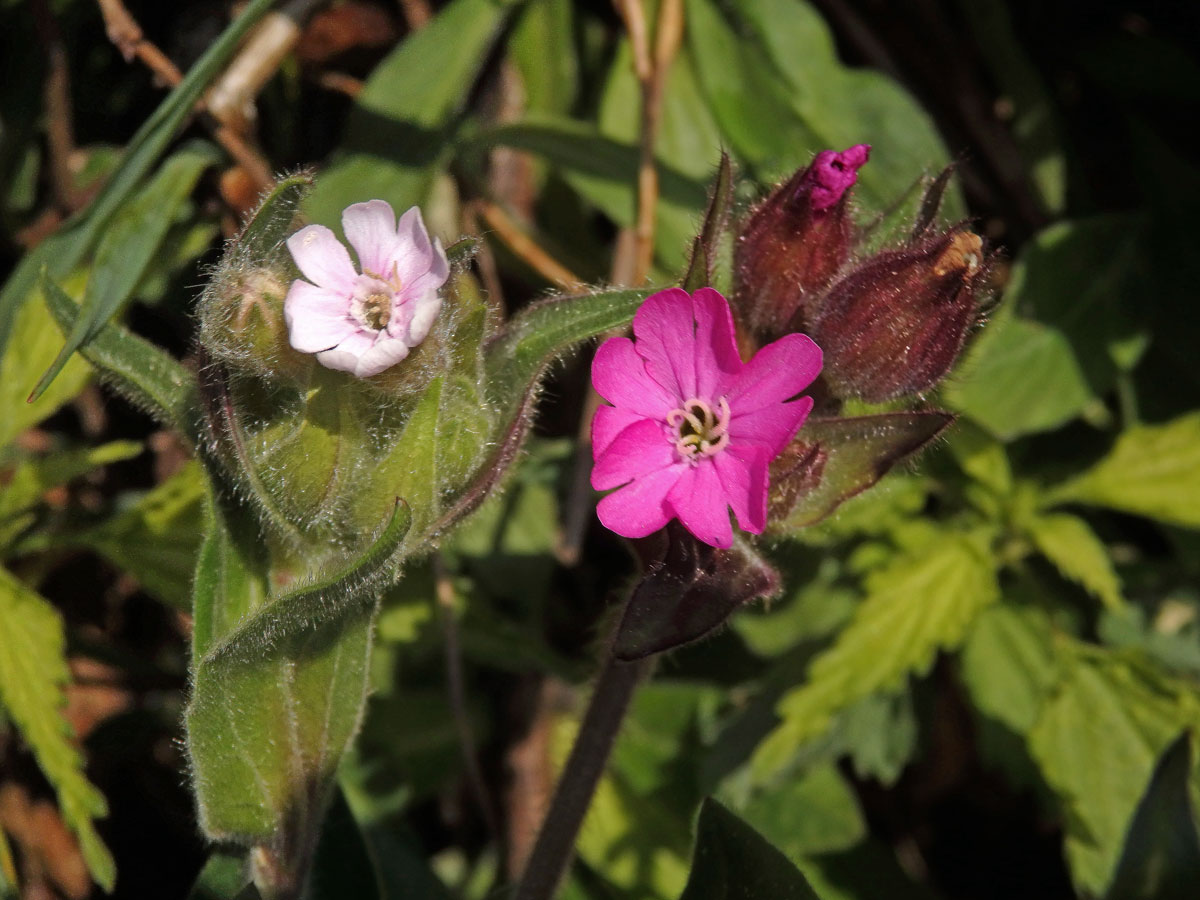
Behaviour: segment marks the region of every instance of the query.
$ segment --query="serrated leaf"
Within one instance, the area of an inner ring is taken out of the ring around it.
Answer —
[[[1052,490],[1047,498],[1047,505],[1073,503],[1104,506],[1191,528],[1200,528],[1200,412],[1194,412],[1160,425],[1136,425],[1122,433],[1110,453],[1083,474]]]
[[[382,581],[394,571],[393,561],[412,520],[405,505],[399,503],[387,527],[362,554],[339,569],[318,574],[315,581],[258,607],[234,623],[225,617],[227,631],[220,635],[213,626],[223,604],[220,542],[206,542],[197,575],[197,598],[211,606],[202,622],[198,609],[196,641],[203,652],[195,655],[192,696],[185,717],[189,755],[201,826],[211,839],[251,844],[283,842],[284,846],[303,846],[319,823],[336,764],[357,731],[365,702],[372,627]],[[247,601],[241,596],[230,599],[244,609]]]
[[[1020,436],[1055,429],[1083,413],[1093,401],[1093,394],[1066,338],[1058,331],[1038,322],[1013,315],[1011,306],[1005,306],[976,342],[969,347],[954,373],[942,388],[944,398],[950,407],[968,416],[999,438],[1008,441]]]
[[[4,569],[0,567],[0,703],[33,753],[41,770],[54,789],[62,816],[77,838],[91,877],[110,893],[116,878],[114,860],[95,830],[93,820],[108,815],[105,797],[84,777],[83,760],[70,738],[70,729],[62,714],[66,699],[63,689],[70,677],[65,658],[65,641],[60,616],[44,599]]]
[[[1124,603],[1120,582],[1106,547],[1086,522],[1076,516],[1064,513],[1052,513],[1037,516],[1028,523],[1029,534],[1038,550],[1068,579],[1076,582],[1111,609],[1119,609]]]
[[[347,124],[343,144],[304,205],[314,221],[336,226],[343,209],[351,203],[374,197],[385,197],[400,210],[423,202],[445,157],[457,110],[465,103],[471,87],[503,23],[516,4],[486,0],[452,0],[421,30],[414,32],[374,69],[357,98]]]
[[[757,749],[753,762],[756,779],[766,781],[787,767],[799,746],[824,732],[835,714],[866,695],[900,686],[907,675],[927,672],[938,651],[959,647],[973,621],[998,595],[994,562],[978,535],[941,532],[934,541],[872,573],[867,580],[867,596],[832,646],[813,659],[807,682],[785,695],[776,708],[783,722]]]
[[[82,356],[121,392],[163,424],[174,428],[188,443],[198,443],[198,422],[199,398],[195,379],[183,366],[159,348],[114,323],[109,323],[101,328],[81,352]],[[42,282],[46,303],[60,330],[68,332],[79,313],[78,306],[48,275]]]
[[[1159,759],[1148,787],[1139,804],[1128,832],[1117,869],[1104,900],[1188,900],[1193,897],[1200,880],[1200,842],[1189,792],[1189,776],[1191,768],[1190,733],[1185,733],[1173,742]]]
[[[43,270],[47,268],[53,278],[61,279],[81,263],[109,223],[116,210],[128,199],[192,113],[205,88],[238,49],[243,37],[270,9],[275,0],[251,0],[242,12],[205,51],[177,85],[142,125],[126,147],[121,163],[80,217],[25,256],[0,292],[0,354],[6,354],[10,344],[10,331],[14,318],[36,287]]]
[[[116,212],[99,241],[78,313],[60,352],[38,382],[30,397],[35,400],[42,394],[77,350],[96,335],[99,329],[115,317],[127,302],[160,248],[181,207],[188,198],[201,174],[219,158],[210,145],[198,144],[188,149],[181,150],[165,161],[143,189]]]
[[[53,388],[32,404],[27,399],[39,373],[53,361],[60,336],[50,313],[41,302],[29,302],[20,307],[13,325],[12,342],[0,360],[0,448],[7,446],[22,432],[50,416],[79,392],[91,376],[87,366],[82,360],[73,361]]]
[[[143,445],[135,441],[115,441],[96,447],[86,447],[55,452],[45,456],[20,461],[12,471],[8,481],[0,493],[0,548],[12,540],[18,531],[16,519],[36,506],[44,493],[52,487],[65,483],[100,466],[135,457],[143,451]]]
[[[691,872],[685,890],[678,900],[740,900],[744,898],[771,898],[775,900],[820,900],[804,877],[786,857],[752,828],[710,797],[702,804],[697,830],[697,837]]]
[[[1079,645],[1065,645],[1063,677],[1029,735],[1029,749],[1044,778],[1058,796],[1066,812],[1066,856],[1075,885],[1081,893],[1101,894],[1111,879],[1127,832],[1157,759],[1183,729],[1200,727],[1200,704],[1192,690],[1122,656]]]
[[[743,819],[790,859],[850,849],[866,836],[866,827],[853,790],[832,762],[824,762],[811,767],[780,785],[756,791],[746,803],[732,806]]]
[[[841,504],[875,484],[900,460],[922,449],[953,423],[953,415],[937,412],[904,412],[850,418],[809,420],[794,440],[771,465],[771,517],[781,523],[772,526],[772,531],[785,534],[811,526],[834,512]]]
[[[1006,603],[993,606],[982,613],[972,627],[961,657],[961,672],[972,702],[985,715],[1000,722],[1018,734],[1026,734],[1034,725],[1045,701],[1058,677],[1053,644],[1054,635],[1050,621],[1040,609]]]
[[[198,463],[190,462],[179,472],[150,491],[133,505],[80,536],[80,541],[98,551],[117,567],[136,578],[144,588],[164,603],[184,611],[191,610],[191,584],[201,540],[206,483]]]

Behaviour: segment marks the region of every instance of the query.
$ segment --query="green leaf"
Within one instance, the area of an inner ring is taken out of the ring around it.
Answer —
[[[1066,855],[1074,883],[1081,893],[1100,894],[1110,881],[1137,806],[1159,756],[1183,729],[1200,727],[1200,705],[1194,691],[1124,657],[1081,645],[1063,645],[1065,674],[1029,736],[1029,749],[1039,768],[1066,810]]]
[[[99,242],[78,314],[59,354],[41,378],[30,396],[36,400],[61,371],[69,358],[119,312],[130,298],[166,238],[168,231],[203,171],[217,161],[217,154],[210,145],[198,144],[178,152],[163,163],[155,177],[114,215]]]
[[[175,475],[146,494],[133,505],[80,536],[78,540],[99,552],[116,566],[136,578],[144,588],[166,604],[190,612],[192,579],[201,542],[203,512],[206,484],[199,464],[191,462]]]
[[[478,72],[488,57],[490,48],[514,4],[492,0],[453,0],[420,30],[413,33],[371,73],[347,122],[344,144],[311,193],[305,206],[312,220],[335,226],[343,209],[351,203],[374,197],[387,198],[398,210],[422,203],[444,159],[457,110],[464,104]]]
[[[805,878],[786,857],[752,828],[710,797],[701,807],[695,852],[688,883],[679,900],[740,900],[744,898],[771,898],[775,900],[820,900]]]
[[[34,402],[26,402],[37,376],[54,358],[60,337],[50,313],[42,303],[25,303],[17,312],[12,332],[12,343],[0,359],[0,448],[7,446],[22,432],[53,414],[79,392],[90,377],[88,367],[80,359],[72,362],[54,388]]]
[[[185,440],[194,445],[199,442],[197,414],[200,404],[195,378],[183,366],[159,348],[114,323],[103,326],[80,354],[109,381],[132,401],[164,424],[175,429]],[[46,303],[60,330],[68,332],[79,313],[78,305],[47,275],[42,282]]]
[[[531,0],[521,14],[509,41],[510,57],[520,73],[524,91],[526,108],[535,112],[564,115],[569,112],[578,91],[580,79],[580,66],[575,44],[574,14],[570,0]]]
[[[728,153],[722,152],[713,185],[711,189],[709,202],[703,217],[700,231],[693,241],[688,267],[681,286],[689,291],[714,284],[715,269],[720,253],[720,242],[729,217],[733,194],[733,174],[732,165]]]
[[[756,791],[747,803],[732,806],[742,818],[790,859],[845,850],[855,845],[866,836],[866,827],[853,790],[832,762],[824,762],[813,767],[777,786]]]
[[[319,823],[335,766],[358,730],[366,695],[369,651],[379,588],[395,569],[392,562],[412,520],[405,505],[399,503],[387,527],[363,553],[338,570],[319,573],[316,580],[256,609],[219,636],[213,626],[214,613],[221,611],[221,544],[206,541],[197,575],[197,604],[203,598],[211,607],[202,623],[198,607],[196,641],[204,650],[195,656],[192,696],[185,716],[188,746],[201,826],[210,839],[253,844],[282,841],[285,846],[303,846]]]
[[[249,217],[242,231],[237,238],[233,250],[239,259],[253,260],[262,258],[275,250],[293,231],[299,207],[312,188],[314,181],[313,176],[305,171],[283,177],[273,185],[258,207]]]
[[[1037,608],[1005,603],[993,606],[982,612],[971,629],[961,657],[961,672],[972,702],[980,712],[1022,735],[1027,734],[1036,722],[1045,701],[1057,680],[1058,672],[1054,651],[1052,626],[1045,613]]]
[[[26,255],[0,292],[0,354],[4,354],[10,343],[10,329],[17,313],[35,288],[44,268],[56,279],[61,279],[80,264],[108,226],[113,215],[139,186],[146,175],[191,115],[204,90],[239,48],[243,37],[269,10],[275,0],[251,0],[242,12],[207,49],[178,84],[144,123],[128,144],[120,165],[79,218]]]
[[[815,524],[834,512],[842,503],[874,485],[900,460],[922,449],[953,422],[953,416],[938,412],[903,412],[850,418],[808,420],[797,437],[772,464],[771,518],[783,520],[771,530],[787,534]]]
[[[637,309],[652,290],[617,290],[555,298],[530,306],[512,318],[486,349],[485,361],[489,396],[501,409],[510,410],[518,406],[548,365],[581,342],[628,325]],[[509,413],[501,413],[502,421]]]
[[[1076,516],[1063,513],[1051,513],[1037,516],[1028,523],[1029,535],[1040,552],[1068,579],[1076,582],[1111,609],[1117,609],[1124,604],[1120,582],[1107,549],[1101,540],[1084,520]]]
[[[1161,425],[1137,425],[1122,432],[1111,452],[1093,467],[1074,479],[1052,490],[1047,498],[1047,504],[1078,503],[1108,507],[1191,528],[1200,528],[1200,412],[1193,412]]]
[[[111,893],[116,875],[113,859],[95,830],[93,820],[108,815],[105,797],[84,777],[82,757],[71,740],[70,729],[61,712],[66,699],[63,687],[69,680],[62,623],[56,611],[44,599],[4,569],[0,567],[0,704],[32,751],[43,774],[55,790],[62,818],[75,834],[92,879]]]
[[[21,461],[11,472],[11,476],[0,495],[0,548],[11,541],[19,530],[17,520],[36,506],[44,493],[52,487],[65,483],[100,466],[138,456],[144,450],[140,443],[133,441],[116,441],[96,447],[86,447],[56,452],[46,456]]]
[[[753,166],[763,181],[792,172],[822,148],[839,149],[865,141],[873,146],[872,161],[860,172],[855,194],[877,210],[886,208],[925,171],[941,171],[950,160],[931,118],[903,88],[879,72],[847,68],[837,57],[831,31],[811,4],[795,0],[746,0],[737,4],[719,4],[710,0],[692,0],[688,3],[687,40],[699,65],[700,80],[718,122],[738,156]],[[953,220],[966,212],[957,190],[948,191],[944,211]]]
[[[836,713],[867,695],[899,687],[908,674],[922,674],[931,666],[938,651],[958,647],[978,614],[996,599],[998,592],[994,562],[979,535],[939,532],[932,542],[896,559],[867,578],[867,595],[850,623],[838,636],[832,646],[813,660],[807,682],[784,696],[776,707],[782,722],[758,748],[753,761],[756,779],[763,783],[787,767],[802,743],[825,732]]]
[[[1114,878],[1105,896],[1106,900],[1187,900],[1193,896],[1200,879],[1200,842],[1189,793],[1189,775],[1191,768],[1190,735],[1186,732],[1173,742],[1157,763],[1149,785],[1139,804],[1129,829]]]
[[[1012,315],[1012,306],[1006,306],[968,350],[955,373],[942,387],[944,399],[954,409],[965,414],[1002,440],[1008,441],[1020,436],[1054,429],[1081,415],[1095,400],[1069,342],[1060,332],[1041,323]]]

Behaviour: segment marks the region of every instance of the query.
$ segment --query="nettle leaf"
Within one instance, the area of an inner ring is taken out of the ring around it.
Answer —
[[[62,816],[77,838],[91,877],[104,889],[111,892],[116,876],[114,861],[95,829],[92,821],[108,814],[105,798],[84,776],[84,761],[71,740],[70,729],[61,712],[66,701],[64,686],[70,678],[65,656],[66,649],[61,618],[48,602],[6,570],[0,567],[0,706],[17,728],[34,755],[43,774],[54,788]]]
[[[305,203],[312,220],[336,227],[343,209],[349,204],[373,197],[386,198],[399,209],[422,203],[446,157],[457,114],[506,19],[516,3],[491,0],[453,0],[423,28],[411,34],[374,69],[356,100],[347,124],[344,142]]]
[[[1130,826],[1114,878],[1104,900],[1190,900],[1200,882],[1200,843],[1189,790],[1189,775],[1191,770],[1190,733],[1185,733],[1175,740],[1162,755]]]
[[[1136,425],[1122,433],[1110,453],[1086,472],[1051,491],[1046,499],[1047,505],[1074,503],[1103,506],[1190,528],[1200,528],[1200,412],[1194,412],[1160,425]]]
[[[45,369],[54,359],[60,337],[51,314],[42,303],[32,302],[24,304],[16,314],[10,346],[0,359],[0,448],[7,446],[22,432],[48,417],[79,393],[91,376],[88,366],[81,360],[73,360],[53,387],[31,404],[27,399],[36,381],[37,374]]]
[[[116,212],[100,239],[77,316],[59,354],[40,379],[31,396],[36,399],[61,371],[70,357],[125,306],[166,239],[168,231],[188,198],[201,174],[218,160],[218,154],[211,145],[196,143],[168,158],[147,185]]]
[[[166,426],[174,428],[185,440],[194,445],[198,442],[199,430],[197,419],[199,397],[195,379],[189,371],[162,350],[115,323],[110,323],[103,326],[79,353],[109,382],[133,402]],[[42,282],[46,304],[60,329],[67,334],[80,311],[77,304],[47,275]],[[55,379],[56,390],[62,379]]]
[[[925,447],[953,422],[953,415],[939,412],[906,412],[837,419],[816,419],[807,421],[797,437],[772,464],[770,516],[782,523],[772,526],[773,532],[785,534],[813,525],[831,514],[844,502],[875,484],[898,462]]]
[[[1110,882],[1145,785],[1149,782],[1156,761],[1182,730],[1200,728],[1200,703],[1192,689],[1180,682],[1171,680],[1123,655],[1080,644],[1060,644],[1064,674],[1029,735],[1029,750],[1047,782],[1058,796],[1066,812],[1066,858],[1077,890],[1099,896]]]
[[[624,661],[638,660],[695,641],[721,626],[738,607],[754,599],[779,593],[780,579],[774,568],[745,543],[737,540],[729,550],[716,549],[694,538],[674,519],[665,529],[635,543],[644,573],[635,586],[622,614],[612,646],[613,656]]]
[[[197,600],[210,606],[202,617],[198,608],[193,693],[185,717],[189,753],[201,827],[211,839],[273,846],[295,853],[308,846],[322,817],[335,767],[358,730],[365,702],[372,629],[379,589],[394,572],[394,559],[412,520],[406,506],[398,504],[389,524],[364,553],[344,566],[257,608],[235,622],[222,607],[221,587],[232,582],[242,595],[231,598],[234,605],[248,609],[255,598],[245,595],[259,583],[244,559],[237,559],[234,542],[218,535],[205,542],[197,575]],[[216,629],[218,611],[223,615],[224,634]]]
[[[830,647],[815,658],[809,670],[807,682],[785,694],[776,708],[782,722],[757,749],[752,763],[757,781],[766,782],[788,767],[801,745],[827,730],[835,714],[867,695],[899,687],[908,674],[923,674],[931,666],[938,651],[959,647],[977,616],[998,597],[995,563],[981,533],[944,532],[872,573],[867,580],[867,594],[852,619]]]
[[[680,900],[734,900],[738,898],[761,897],[776,900],[819,900],[818,896],[798,869],[781,853],[752,828],[710,797],[702,805],[698,824],[696,845],[690,877]]]
[[[95,447],[85,447],[55,452],[45,456],[21,460],[9,473],[8,480],[0,494],[0,548],[14,539],[22,529],[21,523],[38,504],[46,491],[57,485],[63,484],[100,466],[138,456],[143,452],[143,445],[135,441],[116,441]]]
[[[1020,436],[1055,429],[1083,413],[1096,401],[1067,339],[1060,332],[1039,322],[1015,316],[1012,305],[1006,303],[978,339],[967,350],[952,376],[942,386],[942,395],[950,407],[968,416],[998,438],[1008,441]]]
[[[1029,535],[1040,552],[1068,579],[1076,582],[1099,599],[1110,609],[1119,609],[1124,603],[1120,581],[1105,545],[1085,521],[1077,516],[1063,513],[1052,513],[1034,517],[1028,524]]]
[[[1005,603],[984,610],[973,625],[961,656],[961,673],[973,704],[983,714],[1002,723],[1016,733],[1026,735],[1034,725],[1059,675],[1053,646],[1054,632],[1049,618],[1038,608]]]
[[[191,586],[201,539],[206,483],[198,463],[190,462],[179,472],[147,493],[134,504],[77,538],[80,542],[98,551],[114,565],[136,578],[144,588],[166,604],[189,612],[191,608]]]

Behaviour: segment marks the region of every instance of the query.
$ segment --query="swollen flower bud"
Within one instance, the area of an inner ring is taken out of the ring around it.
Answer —
[[[848,192],[857,179],[857,170],[868,161],[870,146],[861,143],[841,152],[826,150],[818,153],[812,162],[766,198],[744,225],[735,250],[736,290],[734,300],[741,318],[761,340],[770,341],[790,331],[805,330],[806,310],[813,299],[833,280],[850,255],[855,229],[848,211]]]
[[[976,234],[959,228],[918,245],[873,256],[832,286],[810,318],[809,333],[826,354],[825,379],[834,396],[880,402],[924,391],[944,377],[959,355],[968,330],[976,318],[976,298],[986,270],[982,241]]]

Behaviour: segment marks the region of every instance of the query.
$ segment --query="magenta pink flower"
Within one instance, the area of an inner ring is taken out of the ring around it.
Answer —
[[[804,175],[804,184],[808,187],[812,208],[818,211],[827,210],[836,204],[847,190],[856,183],[858,170],[868,161],[871,145],[859,144],[842,151],[825,150],[818,152]]]
[[[598,408],[592,427],[593,459],[592,486],[599,490],[620,488],[599,501],[598,516],[607,528],[625,537],[645,537],[676,517],[698,539],[717,548],[732,545],[731,508],[742,530],[761,534],[766,522],[769,465],[795,435],[813,406],[811,398],[792,399],[815,379],[821,369],[821,350],[804,334],[790,334],[762,348],[748,364],[742,361],[737,350],[731,313],[724,296],[707,287],[691,295],[678,287],[651,295],[632,320],[635,339],[611,338],[598,349],[592,368],[593,384],[600,395],[614,405]]]
[[[291,346],[302,352],[315,353],[320,364],[364,378],[375,375],[403,360],[427,335],[442,305],[439,290],[448,278],[449,263],[439,241],[430,237],[417,207],[410,208],[397,223],[391,205],[379,199],[348,206],[341,217],[345,235],[358,256],[361,272],[355,268],[347,251],[327,226],[310,225],[291,235],[286,244],[306,280],[294,280],[283,305]]]

